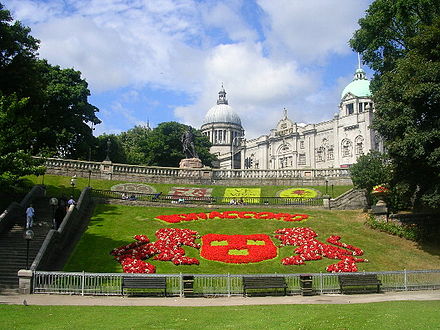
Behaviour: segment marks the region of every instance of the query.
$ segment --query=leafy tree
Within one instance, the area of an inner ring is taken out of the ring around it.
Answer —
[[[391,183],[400,190],[401,201],[412,201],[415,206],[436,208],[440,207],[440,36],[440,5],[439,1],[421,0],[402,1],[376,0],[370,7],[365,18],[360,20],[361,29],[356,32],[351,42],[354,49],[364,55],[364,61],[377,71],[373,81],[373,92],[376,110],[373,125],[383,138],[394,168]]]
[[[385,184],[389,183],[391,178],[390,175],[391,170],[388,161],[387,157],[383,154],[379,152],[375,151],[370,151],[368,154],[362,155],[358,158],[357,162],[350,167],[350,173],[353,183],[356,188],[360,188],[365,189],[369,192],[371,192],[373,187],[380,184]]]
[[[126,155],[127,162],[130,164],[148,164],[147,158],[148,150],[146,149],[148,137],[152,130],[148,127],[140,126],[136,126],[128,131],[120,134],[119,137]]]
[[[104,134],[97,137],[97,144],[94,150],[92,150],[92,159],[99,162],[104,161],[107,157],[107,150],[108,152],[108,157],[112,162],[117,163],[127,163],[127,159],[126,157],[124,148],[118,135],[111,134],[107,135],[108,134]]]
[[[192,129],[194,134],[194,142],[196,151],[203,164],[210,165],[215,157],[208,152],[211,145],[208,139],[195,129],[177,122],[163,122],[152,130],[145,127],[137,126],[127,132],[121,133],[118,137],[122,144],[128,163],[155,166],[175,167],[179,166],[180,160],[186,157],[183,151],[181,138],[184,132],[188,129]]]

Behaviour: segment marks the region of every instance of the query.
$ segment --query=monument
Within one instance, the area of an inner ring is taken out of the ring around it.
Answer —
[[[185,153],[186,158],[181,160],[179,166],[181,168],[202,168],[203,166],[202,161],[198,157],[197,153],[195,149],[194,139],[194,135],[191,130],[191,128],[189,128],[182,134],[181,139],[182,144],[184,155]]]

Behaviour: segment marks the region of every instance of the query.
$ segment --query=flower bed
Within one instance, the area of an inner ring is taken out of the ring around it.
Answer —
[[[211,260],[229,263],[252,263],[275,258],[277,255],[277,248],[271,240],[269,236],[264,234],[242,235],[207,234],[202,237],[202,241],[201,256],[206,259]]]
[[[330,236],[326,241],[334,245],[325,244],[314,238],[318,236],[311,228],[298,228],[285,228],[276,231],[275,237],[281,241],[281,246],[297,246],[294,251],[297,255],[285,258],[281,261],[285,265],[303,265],[306,261],[319,260],[323,257],[331,259],[341,259],[338,263],[329,266],[325,269],[330,272],[357,272],[356,262],[368,261],[365,259],[355,257],[363,255],[363,251],[357,247],[340,242],[341,236]]]
[[[239,235],[240,234],[230,235],[210,233],[201,237],[202,245],[195,242],[200,236],[198,232],[190,229],[170,228],[160,228],[155,234],[157,240],[152,243],[146,235],[134,235],[135,242],[112,250],[111,253],[122,266],[125,273],[153,273],[157,270],[153,264],[143,261],[151,258],[161,261],[170,261],[176,265],[198,265],[200,260],[185,256],[184,246],[194,247],[201,250],[200,256],[208,260],[229,263],[243,264],[259,262],[276,258],[278,254],[278,249],[271,239],[269,235],[263,234]],[[326,270],[330,272],[357,272],[357,262],[363,262],[368,260],[358,257],[364,253],[360,248],[341,242],[341,236],[331,235],[325,243],[316,239],[317,235],[311,228],[303,227],[276,229],[274,237],[280,241],[280,247],[295,246],[295,255],[281,259],[283,265],[304,265],[306,261],[320,260],[324,257],[331,259],[339,259],[340,261],[327,267]],[[157,219],[172,223],[202,219],[275,219],[285,221],[301,221],[307,219],[309,215],[301,214],[275,213],[271,212],[236,211],[165,215],[156,216]]]
[[[264,212],[242,211],[226,211],[220,212],[214,211],[206,213],[205,212],[197,213],[182,214],[162,215],[156,216],[156,220],[157,219],[170,223],[177,223],[185,221],[203,220],[210,219],[220,218],[221,219],[273,219],[285,221],[289,222],[294,221],[301,221],[309,218],[309,216],[305,214],[296,214],[282,213]]]

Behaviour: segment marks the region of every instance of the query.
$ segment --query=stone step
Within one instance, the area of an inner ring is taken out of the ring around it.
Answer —
[[[18,270],[26,268],[26,256],[29,251],[28,265],[30,266],[38,253],[49,231],[52,227],[52,212],[49,207],[48,198],[40,198],[33,202],[36,213],[32,229],[34,233],[34,237],[29,243],[29,250],[27,248],[27,243],[24,238],[24,234],[26,230],[25,225],[25,216],[12,226],[8,232],[0,234],[0,289],[3,293],[3,289],[15,291],[18,287]]]

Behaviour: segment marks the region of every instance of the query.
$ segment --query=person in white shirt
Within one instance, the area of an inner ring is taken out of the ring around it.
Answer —
[[[35,214],[35,211],[32,204],[30,204],[28,208],[26,210],[26,229],[32,228],[33,224],[33,218]]]

